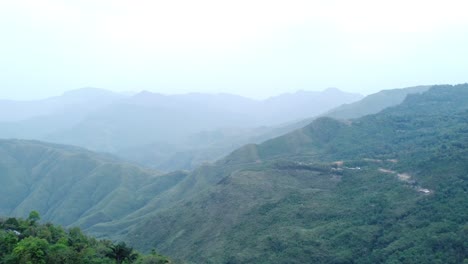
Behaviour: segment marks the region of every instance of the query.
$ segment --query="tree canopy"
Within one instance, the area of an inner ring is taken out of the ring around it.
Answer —
[[[161,264],[170,263],[169,259],[158,254],[154,251],[149,255],[143,255],[136,251],[131,247],[127,246],[124,242],[114,243],[108,240],[98,240],[82,233],[81,229],[77,227],[66,229],[50,223],[38,224],[41,215],[36,211],[32,211],[27,219],[17,218],[0,219],[0,264],[57,264],[61,263],[76,264],[88,263],[91,264],[108,264],[115,263],[119,264],[136,263],[144,263],[148,264],[152,263]]]

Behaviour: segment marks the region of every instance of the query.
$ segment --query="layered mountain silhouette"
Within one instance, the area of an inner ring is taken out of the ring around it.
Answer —
[[[368,263],[405,260],[411,262],[428,263],[437,260],[458,264],[463,258],[464,228],[468,215],[466,165],[468,102],[468,85],[434,87],[424,94],[408,96],[402,104],[376,114],[349,121],[340,121],[326,117],[320,118],[303,128],[259,145],[246,145],[220,161],[201,176],[197,174],[188,177],[192,182],[203,181],[203,189],[193,183],[198,192],[161,211],[153,209],[154,214],[132,227],[124,236],[141,248],[157,247],[168,254],[199,263],[269,263],[273,262]]]
[[[0,142],[1,193],[7,198],[1,200],[1,213],[7,215],[23,215],[31,209],[39,210],[45,219],[68,225],[80,225],[88,232],[101,237],[124,240],[145,252],[155,248],[175,259],[190,263],[432,263],[462,263],[468,256],[465,245],[467,240],[466,224],[468,217],[467,183],[468,115],[468,85],[416,87],[413,91],[383,92],[391,102],[386,109],[376,109],[372,100],[382,100],[379,96],[369,96],[357,103],[328,113],[352,113],[352,119],[321,117],[298,129],[260,144],[245,145],[215,163],[202,165],[190,172],[161,173],[134,165],[106,154],[100,154],[74,147],[22,140],[4,140]],[[364,111],[362,105],[369,105]]]
[[[153,168],[168,171],[176,169],[191,169],[204,162],[216,160],[238,147],[250,142],[258,142],[255,138],[265,139],[281,135],[275,133],[276,128],[284,123],[317,115],[342,104],[353,102],[361,98],[358,94],[345,93],[336,89],[328,89],[322,92],[310,92],[302,91],[292,94],[285,94],[261,101],[228,94],[200,94],[166,95],[151,93],[146,91],[130,96],[93,88],[85,88],[66,93],[61,96],[38,101],[22,102],[10,102],[0,104],[4,113],[13,113],[0,116],[0,138],[13,138],[32,139],[79,146],[95,151],[108,152]]]
[[[101,89],[93,88],[83,88],[67,92],[63,95],[42,100],[30,101],[16,101],[0,100],[0,138],[16,138],[39,139],[45,139],[49,134],[68,129],[76,125],[89,114],[124,98],[124,96],[120,94]]]

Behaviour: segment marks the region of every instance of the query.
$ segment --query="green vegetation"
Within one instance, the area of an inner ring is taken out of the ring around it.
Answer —
[[[207,161],[214,161],[226,155],[235,149],[247,143],[257,143],[291,131],[299,127],[285,127],[280,125],[287,122],[317,115],[336,106],[361,99],[361,95],[342,92],[333,88],[322,92],[307,92],[303,91],[293,94],[286,94],[260,101],[227,94],[204,94],[164,95],[145,92],[130,96],[99,89],[86,88],[68,92],[61,96],[35,101],[0,101],[0,138],[11,138],[32,139],[80,146],[96,151],[105,151],[126,159],[158,170],[169,171],[180,169],[193,169]]]
[[[459,263],[468,262],[468,198],[468,177],[468,85],[452,86],[437,86],[422,94],[410,95],[401,105],[349,122],[343,122],[327,118],[320,118],[302,129],[258,145],[248,145],[203,171],[187,177],[197,187],[197,191],[143,220],[130,230],[127,238],[130,243],[143,250],[156,247],[166,254],[197,263]]]
[[[43,220],[66,226],[79,226],[85,230],[93,227],[98,224],[110,222],[116,219],[120,219],[144,206],[156,195],[169,189],[185,177],[185,173],[180,172],[165,175],[127,163],[106,154],[100,154],[74,147],[22,140],[0,140],[0,192],[3,196],[0,200],[0,215],[27,217],[30,211],[36,210],[42,214]]]
[[[84,235],[79,228],[72,228],[67,230],[50,223],[42,224],[37,223],[40,217],[37,211],[32,211],[27,219],[16,218],[0,219],[0,264],[59,264],[63,263],[72,264],[82,264],[86,263],[93,264],[127,263],[156,264],[166,264],[170,263],[169,259],[158,254],[154,251],[149,255],[141,255],[123,242],[115,244],[107,240],[97,240],[91,237]]]
[[[22,215],[26,220],[8,219],[4,221],[5,230],[21,225],[23,220],[28,225],[37,225],[37,214],[30,210],[38,210],[46,219],[67,225],[78,225],[90,234],[125,242],[143,252],[149,252],[154,248],[178,261],[193,263],[459,263],[468,262],[468,177],[468,84],[455,86],[436,86],[423,93],[411,94],[400,104],[358,119],[340,121],[327,117],[320,118],[300,129],[258,145],[250,143],[215,163],[201,166],[191,172],[176,172],[164,175],[119,161],[115,158],[74,148],[29,141],[0,141],[0,193],[4,194],[0,202],[3,215]],[[108,244],[102,254],[107,260],[128,261],[134,259],[126,244]],[[23,241],[17,251],[30,258],[43,258],[43,253],[33,254],[20,248],[31,248],[40,253],[47,245],[33,238]],[[10,235],[1,246],[13,254],[18,242]],[[159,257],[154,254],[138,259],[143,263],[154,263]],[[61,251],[49,246],[47,252]]]
[[[384,90],[374,94],[372,94],[356,102],[340,106],[324,114],[324,116],[340,119],[347,119],[358,118],[366,115],[375,114],[389,107],[395,106],[400,104],[406,99],[407,95],[412,94],[422,93],[427,91],[431,86],[415,86],[417,87],[412,87],[400,89]]]

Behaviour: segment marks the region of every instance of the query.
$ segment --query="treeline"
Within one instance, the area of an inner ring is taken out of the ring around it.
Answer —
[[[48,223],[42,224],[38,223],[40,216],[37,211],[32,211],[27,219],[15,218],[0,219],[0,264],[53,264],[57,263],[78,264],[108,264],[113,263],[162,264],[171,263],[167,258],[158,254],[154,251],[148,255],[143,255],[135,251],[123,242],[116,244],[108,240],[98,240],[92,237],[86,235],[77,227],[66,229],[59,226]]]

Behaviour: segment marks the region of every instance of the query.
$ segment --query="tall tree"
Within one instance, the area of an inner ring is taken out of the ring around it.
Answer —
[[[110,258],[115,259],[116,263],[119,264],[123,263],[123,261],[127,261],[131,263],[138,258],[137,254],[133,252],[133,248],[132,247],[128,247],[125,242],[120,242],[120,243],[110,246],[111,251],[106,255]]]
[[[31,224],[32,225],[33,225],[38,221],[40,220],[40,216],[39,212],[38,212],[34,210],[30,212],[28,217],[27,219]]]

